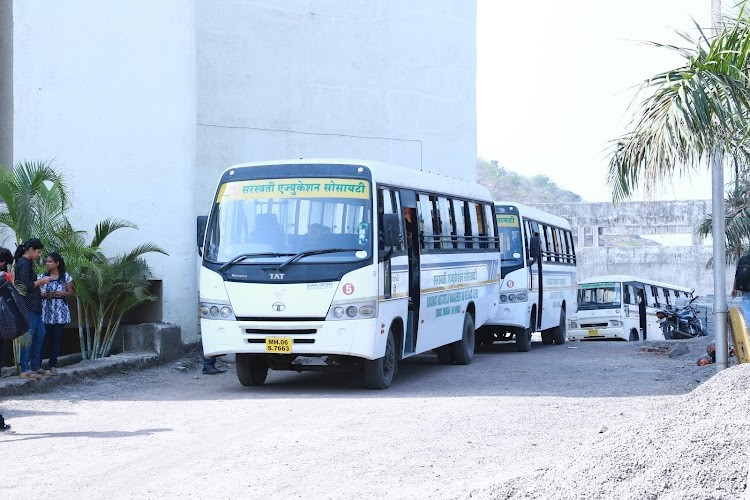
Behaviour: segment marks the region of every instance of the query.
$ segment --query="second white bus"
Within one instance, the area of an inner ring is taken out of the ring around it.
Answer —
[[[575,248],[569,222],[563,218],[522,204],[509,202],[495,202],[496,219],[501,243],[502,277],[500,286],[498,314],[477,334],[478,341],[485,343],[515,339],[517,351],[527,352],[531,349],[532,332],[541,331],[542,344],[563,344],[566,340],[567,316],[576,310],[576,295],[577,265]]]

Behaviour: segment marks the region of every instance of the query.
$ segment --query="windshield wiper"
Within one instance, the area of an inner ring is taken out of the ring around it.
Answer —
[[[300,252],[279,266],[278,269],[280,271],[290,264],[305,257],[313,255],[325,254],[329,253],[348,252],[356,252],[362,250],[358,248],[353,249],[335,248],[329,248],[331,249],[312,250]]]
[[[229,261],[225,263],[219,267],[219,271],[222,271],[228,267],[240,262],[249,258],[260,257],[277,257],[295,255],[290,253],[281,253],[267,252],[265,253],[248,253],[240,254],[236,256]]]

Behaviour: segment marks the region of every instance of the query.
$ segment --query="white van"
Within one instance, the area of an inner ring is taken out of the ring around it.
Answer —
[[[678,306],[692,298],[692,290],[681,286],[625,275],[610,275],[591,278],[578,282],[577,312],[569,319],[568,340],[591,340],[614,339],[635,341],[640,340],[663,340],[664,336],[656,312],[668,306]]]

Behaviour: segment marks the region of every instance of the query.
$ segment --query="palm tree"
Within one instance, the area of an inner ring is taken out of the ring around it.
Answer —
[[[43,241],[53,243],[49,238],[60,233],[61,228],[67,224],[66,212],[69,208],[68,188],[62,175],[47,162],[19,162],[10,170],[0,167],[0,224],[7,226],[14,232],[17,244],[32,237],[41,237]]]
[[[727,158],[741,166],[749,164],[750,154],[746,141],[750,127],[748,112],[750,108],[750,28],[740,8],[736,21],[728,23],[714,38],[708,38],[698,26],[699,40],[684,36],[690,44],[688,48],[654,43],[653,45],[673,51],[685,60],[682,66],[656,75],[643,83],[642,90],[648,94],[640,104],[630,131],[617,141],[609,166],[608,179],[615,201],[627,198],[641,185],[648,190],[658,183],[677,175],[684,175],[704,165],[712,170],[714,189],[714,213],[723,213],[723,193],[717,196],[716,190],[723,191],[723,159]],[[720,370],[727,366],[726,307],[724,241],[716,242],[716,235],[724,235],[723,218],[714,218],[714,308],[716,316],[717,366]]]
[[[730,263],[736,262],[741,254],[750,249],[750,180],[738,176],[732,190],[728,192],[725,203],[726,260]],[[695,230],[697,234],[704,237],[711,236],[713,232],[713,214],[708,214]]]

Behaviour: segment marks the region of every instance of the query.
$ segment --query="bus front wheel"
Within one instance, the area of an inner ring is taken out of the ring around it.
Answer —
[[[261,385],[266,381],[268,370],[268,366],[264,355],[255,355],[244,353],[238,353],[236,356],[236,371],[239,382],[244,386],[254,386]]]
[[[454,362],[459,365],[467,365],[471,363],[473,359],[475,350],[475,335],[474,322],[470,314],[466,313],[464,320],[462,332],[462,339],[451,344]]]
[[[364,368],[365,384],[368,388],[381,390],[388,388],[391,384],[397,369],[396,349],[394,337],[392,330],[389,330],[386,344],[385,353],[383,357],[373,360],[364,360]]]

